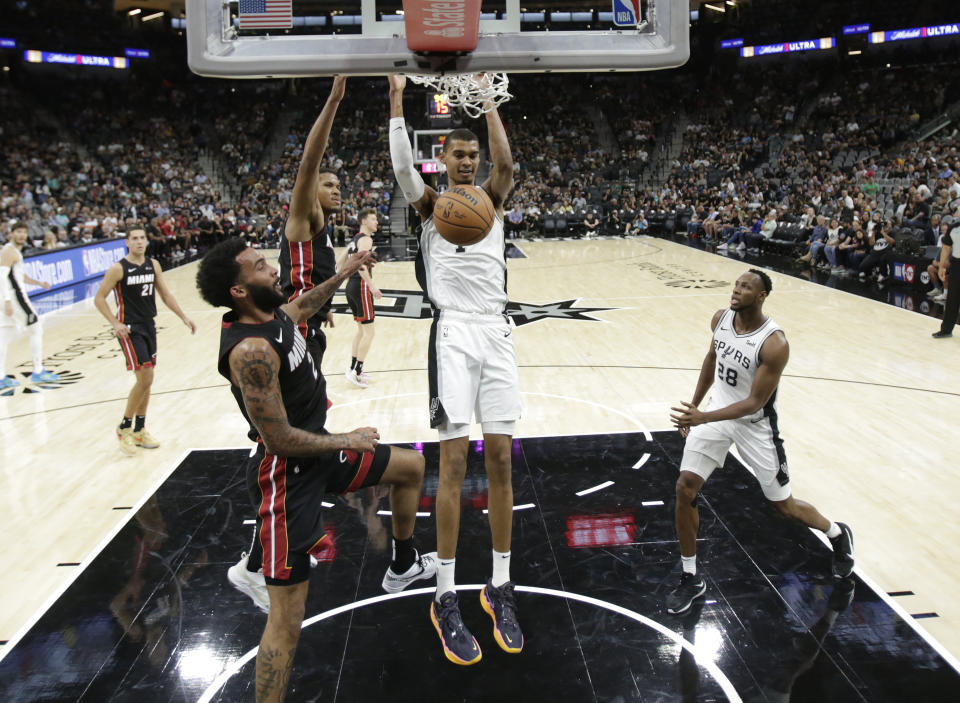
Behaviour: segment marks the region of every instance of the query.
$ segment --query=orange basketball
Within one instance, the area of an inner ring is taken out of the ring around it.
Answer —
[[[482,240],[489,232],[495,217],[495,211],[491,199],[481,187],[475,186],[458,185],[451,188],[442,194],[435,203],[433,217],[437,230],[444,239],[459,246],[474,244]]]

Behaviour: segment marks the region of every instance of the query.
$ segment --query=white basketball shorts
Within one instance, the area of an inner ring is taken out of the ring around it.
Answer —
[[[470,423],[474,414],[477,422],[517,421],[521,414],[517,364],[511,326],[504,315],[488,315],[442,311],[431,326],[429,361],[431,427],[437,428],[445,423],[456,424]]]
[[[742,459],[755,474],[767,499],[773,501],[783,501],[791,495],[787,462],[782,441],[777,430],[776,418],[762,416],[756,419],[741,419],[713,422],[693,427],[687,436],[680,468],[694,473],[707,480],[716,467],[723,465],[731,444],[735,444]],[[698,455],[709,457],[710,462],[703,462]]]

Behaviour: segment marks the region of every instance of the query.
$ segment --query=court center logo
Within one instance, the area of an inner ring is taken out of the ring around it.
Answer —
[[[605,321],[591,315],[595,313],[621,309],[619,308],[593,307],[577,307],[578,299],[539,304],[513,301],[507,302],[505,314],[512,319],[516,327],[546,319],[578,320],[600,322]],[[375,303],[375,312],[377,316],[413,319],[427,319],[433,316],[431,305],[422,291],[411,291],[382,289],[383,297]],[[343,292],[339,292],[334,298],[332,309],[335,313],[352,314]]]

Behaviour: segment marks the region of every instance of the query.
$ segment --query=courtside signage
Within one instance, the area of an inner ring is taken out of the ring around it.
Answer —
[[[55,52],[36,50],[25,50],[23,54],[25,62],[34,63],[68,64],[92,67],[99,67],[121,69],[129,68],[129,60],[124,57],[116,57]]]
[[[56,250],[32,256],[25,257],[23,266],[26,274],[32,278],[51,283],[51,290],[69,286],[102,276],[107,269],[126,255],[127,249],[124,239],[115,239],[78,247]],[[27,285],[28,296],[46,292],[41,287]]]
[[[822,38],[796,41],[773,44],[743,47],[740,51],[740,56],[746,58],[756,57],[766,55],[832,49],[836,46],[836,39],[832,37],[824,37]]]
[[[904,40],[933,38],[947,36],[960,36],[960,23],[951,24],[873,32],[869,36],[869,43],[883,43]]]

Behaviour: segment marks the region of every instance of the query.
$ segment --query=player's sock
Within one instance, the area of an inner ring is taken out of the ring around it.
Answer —
[[[684,573],[696,574],[696,555],[685,557],[681,555],[682,569]]]
[[[120,430],[131,428],[133,424],[132,418],[124,417],[121,422],[119,426]]]
[[[834,539],[838,537],[841,533],[840,529],[836,522],[831,521],[828,529],[826,532],[826,536],[830,539]]]
[[[402,574],[409,569],[416,559],[416,551],[413,545],[413,541],[412,537],[405,540],[399,540],[393,537],[393,559],[391,567],[395,574]]]
[[[352,356],[351,361],[351,370],[355,370],[357,362],[357,358]]]
[[[42,373],[44,369],[42,361],[42,328],[40,323],[38,322],[30,326],[31,333],[29,342],[31,353],[34,373]]]
[[[145,416],[136,415],[134,425],[134,431],[138,432],[144,428],[145,424]]]
[[[511,552],[499,552],[492,549],[492,555],[493,565],[491,581],[493,586],[498,588],[510,580],[510,562]]]
[[[358,377],[362,372],[363,362],[363,361],[357,361],[355,368],[355,371]]]
[[[455,590],[455,559],[443,559],[438,559],[437,574],[437,587],[435,596],[435,600],[439,601],[444,594]]]

